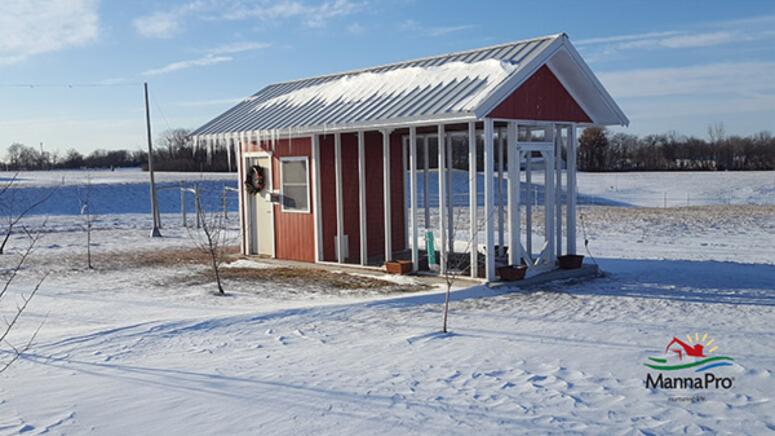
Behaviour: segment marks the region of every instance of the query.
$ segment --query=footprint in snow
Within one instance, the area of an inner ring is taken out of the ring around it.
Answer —
[[[268,328],[265,332],[266,335],[270,335],[274,333],[274,330],[270,328],[269,330]]]
[[[287,338],[284,336],[279,336],[275,339],[282,345],[287,345]]]

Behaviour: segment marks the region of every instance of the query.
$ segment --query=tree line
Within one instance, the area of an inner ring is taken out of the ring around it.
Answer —
[[[674,132],[657,135],[638,136],[624,133],[613,133],[603,128],[586,128],[579,137],[577,163],[580,171],[674,171],[775,170],[775,138],[768,131],[749,136],[726,136],[722,124],[710,126],[707,139],[681,135]],[[147,167],[147,152],[143,150],[96,150],[85,156],[73,148],[62,155],[45,151],[15,142],[7,149],[6,159],[2,164],[8,171],[62,169]],[[223,172],[236,169],[235,153],[229,154],[223,144],[216,146],[209,157],[205,146],[195,149],[190,139],[190,131],[183,129],[174,129],[162,133],[155,143],[154,156],[154,168],[159,171]],[[458,157],[466,159],[465,154]]]
[[[726,136],[722,123],[708,128],[708,140],[679,134],[674,132],[658,135],[637,136],[623,133],[612,133],[602,128],[586,128],[579,137],[577,164],[580,171],[706,171],[775,170],[775,138],[768,131],[749,136]]]
[[[97,150],[85,155],[74,149],[70,149],[63,154],[47,151],[19,143],[13,143],[8,147],[4,161],[0,162],[1,167],[7,171],[23,171],[65,169],[100,168],[107,169],[140,167],[147,171],[148,154],[146,150]],[[226,147],[222,145],[215,147],[210,157],[203,146],[195,150],[190,140],[190,131],[183,129],[173,129],[162,133],[154,144],[154,170],[161,171],[215,172],[224,172],[229,170]],[[235,170],[236,166],[234,153],[231,157],[231,169]]]

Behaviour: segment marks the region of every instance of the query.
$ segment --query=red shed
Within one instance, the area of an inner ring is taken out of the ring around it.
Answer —
[[[530,270],[541,271],[554,268],[559,254],[575,254],[576,175],[576,129],[581,126],[628,125],[628,120],[579,55],[565,33],[371,68],[270,85],[195,131],[195,144],[236,146],[239,158],[241,241],[242,253],[297,261],[344,263],[367,267],[402,258],[412,261],[413,269],[456,270],[492,281],[497,266],[527,264]],[[536,235],[532,224],[534,207],[543,210],[543,233]]]

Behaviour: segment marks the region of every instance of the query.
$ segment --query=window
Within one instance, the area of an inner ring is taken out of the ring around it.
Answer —
[[[282,211],[287,212],[298,212],[309,213],[309,196],[308,163],[307,157],[288,157],[280,159]]]

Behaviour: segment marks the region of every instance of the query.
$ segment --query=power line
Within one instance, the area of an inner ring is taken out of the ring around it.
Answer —
[[[110,87],[139,87],[143,85],[143,83],[133,83],[84,83],[62,84],[55,84],[51,83],[47,84],[43,83],[38,84],[30,83],[0,83],[0,88],[27,88],[31,89],[38,88],[87,88]]]

